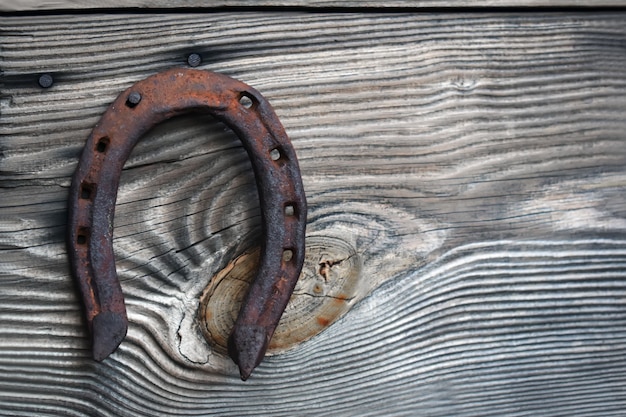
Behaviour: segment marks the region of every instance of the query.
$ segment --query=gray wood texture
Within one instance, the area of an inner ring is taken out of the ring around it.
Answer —
[[[92,15],[1,18],[0,65],[0,415],[23,416],[452,416],[618,416],[626,407],[626,14],[367,14],[219,13],[215,14]],[[284,353],[267,358],[247,383],[239,380],[235,366],[205,342],[197,322],[199,297],[213,275],[258,241],[260,225],[258,203],[249,161],[237,138],[220,124],[204,116],[184,116],[151,130],[135,149],[124,169],[116,209],[114,247],[130,320],[129,334],[116,353],[102,363],[92,362],[79,300],[69,272],[64,240],[69,181],[87,135],[111,101],[134,81],[184,62],[191,51],[203,54],[202,68],[225,73],[258,88],[274,106],[298,154],[310,208],[308,236],[358,254],[360,264],[353,308],[320,334]],[[49,90],[39,88],[37,77],[51,72],[56,82]]]
[[[585,8],[608,7],[621,7],[626,6],[626,1],[622,0],[481,0],[389,0],[382,2],[375,2],[367,0],[283,0],[279,2],[275,0],[187,0],[183,2],[172,0],[107,0],[103,1],[93,0],[0,0],[0,11],[13,12],[55,10],[89,9],[134,8],[174,8],[178,9],[193,8],[248,7],[283,7],[330,8],[334,7],[349,8],[413,8],[417,9],[424,8],[497,7],[580,7]]]

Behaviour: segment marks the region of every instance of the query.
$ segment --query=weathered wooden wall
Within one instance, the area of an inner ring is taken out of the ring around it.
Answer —
[[[465,8],[489,8],[512,7],[518,8],[535,7],[545,8],[564,7],[577,7],[589,9],[601,7],[626,7],[626,0],[472,0],[388,0],[383,2],[368,0],[213,0],[187,0],[183,2],[174,0],[32,0],[1,0],[0,5],[0,11],[16,12],[26,12],[52,10],[87,10],[125,8],[152,9],[158,8],[169,9],[185,9],[204,8],[209,9],[235,7],[239,8],[282,7],[319,9],[324,8],[344,8],[364,10],[368,8],[381,9],[403,8],[408,9],[420,9],[433,8],[442,9]]]
[[[239,13],[0,17],[0,152],[0,415],[129,416],[167,415],[378,416],[622,415],[626,405],[626,35],[626,13],[425,14]],[[64,246],[66,200],[70,178],[87,134],[116,95],[134,82],[163,69],[182,64],[191,51],[203,54],[202,68],[222,72],[252,84],[272,102],[297,150],[310,207],[308,236],[342,242],[356,251],[360,264],[358,290],[351,311],[319,335],[287,353],[268,358],[245,384],[239,380],[235,366],[207,346],[196,323],[199,296],[213,274],[258,240],[259,214],[254,182],[244,150],[231,132],[207,118],[185,117],[167,122],[144,137],[125,166],[116,211],[114,245],[131,324],[120,350],[102,364],[93,362]],[[36,77],[45,72],[55,75],[53,88],[39,89]]]

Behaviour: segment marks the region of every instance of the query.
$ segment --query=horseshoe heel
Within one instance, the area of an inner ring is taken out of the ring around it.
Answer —
[[[224,75],[193,69],[173,69],[152,76],[137,83],[121,94],[107,110],[89,136],[72,181],[69,204],[68,249],[71,265],[82,295],[88,325],[93,341],[93,358],[100,361],[116,350],[126,334],[128,326],[123,294],[116,272],[112,242],[115,202],[122,168],[131,151],[142,135],[154,125],[179,114],[198,110],[207,112],[230,127],[240,138],[251,160],[259,193],[264,236],[260,267],[244,301],[229,339],[229,354],[239,367],[241,378],[245,380],[261,361],[280,318],[292,293],[303,265],[306,215],[306,201],[295,152],[279,120],[268,102],[256,90],[245,84]]]

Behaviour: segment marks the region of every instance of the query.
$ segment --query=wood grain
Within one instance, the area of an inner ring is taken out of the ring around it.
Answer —
[[[477,416],[602,416],[621,415],[626,407],[626,156],[626,14],[366,14],[222,13],[216,14],[94,15],[3,18],[1,22],[0,176],[0,414],[32,416],[266,415],[279,416]],[[206,343],[197,324],[198,300],[212,275],[258,241],[260,225],[258,202],[249,160],[235,135],[206,116],[180,117],[153,129],[134,150],[124,169],[116,209],[114,246],[129,313],[130,332],[118,351],[105,363],[92,362],[79,302],[68,268],[64,243],[67,194],[71,176],[88,133],[115,96],[137,80],[184,62],[191,51],[203,54],[202,68],[225,73],[256,87],[273,104],[298,153],[310,210],[307,235],[346,241],[361,257],[360,300],[344,317],[294,350],[268,358],[246,384],[239,380],[235,366]],[[47,91],[36,86],[40,73],[52,73],[56,83]]]
[[[535,7],[578,7],[587,8],[610,7],[625,7],[625,0],[594,0],[593,2],[580,0],[451,0],[444,1],[438,0],[388,0],[384,2],[376,2],[365,0],[282,0],[278,2],[274,0],[213,0],[209,2],[198,0],[188,0],[184,2],[169,0],[108,0],[104,1],[88,0],[3,0],[0,4],[0,11],[11,12],[22,12],[56,10],[90,10],[121,8],[131,9],[136,8],[142,9],[157,8],[165,9],[169,8],[177,9],[236,7],[247,7],[251,8],[274,7],[310,8],[314,9],[325,8],[337,8],[362,9],[373,8],[380,9],[403,8],[415,9],[436,8],[441,9],[454,8]]]

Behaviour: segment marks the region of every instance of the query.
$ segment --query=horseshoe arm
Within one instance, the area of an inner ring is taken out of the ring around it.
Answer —
[[[239,366],[242,379],[246,379],[262,359],[279,320],[293,291],[304,261],[304,239],[306,219],[306,202],[295,152],[278,118],[267,101],[252,87],[224,75],[193,69],[174,69],[151,76],[137,83],[121,94],[107,110],[89,136],[72,181],[69,203],[68,250],[72,269],[80,288],[88,326],[92,335],[94,359],[101,361],[116,349],[126,335],[127,319],[123,295],[116,271],[112,243],[115,203],[122,168],[132,149],[145,132],[155,125],[176,115],[192,111],[204,111],[227,124],[240,138],[251,160],[259,193],[264,236],[260,267],[241,309],[229,340],[229,354]]]

